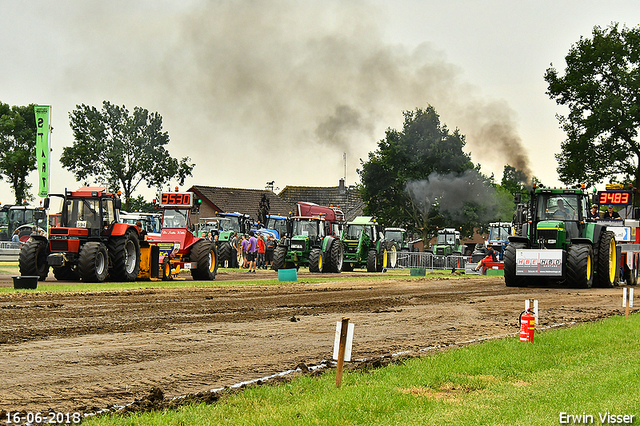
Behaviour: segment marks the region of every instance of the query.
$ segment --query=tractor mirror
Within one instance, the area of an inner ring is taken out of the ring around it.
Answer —
[[[46,211],[49,207],[50,203],[50,198],[48,197],[46,197],[43,202],[43,207]]]
[[[117,210],[120,210],[122,206],[122,202],[120,198],[115,198],[115,204],[114,208]]]
[[[514,196],[514,203],[519,204],[521,202],[521,198],[522,194],[520,193],[515,193]]]

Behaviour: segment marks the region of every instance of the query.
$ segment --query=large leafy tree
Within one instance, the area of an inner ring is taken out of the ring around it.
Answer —
[[[176,179],[181,186],[194,167],[188,156],[178,161],[170,156],[166,148],[169,141],[168,133],[162,129],[162,117],[157,113],[150,113],[145,109],[136,106],[132,114],[122,105],[121,107],[104,100],[102,110],[82,104],[69,114],[74,136],[73,146],[64,148],[60,161],[63,166],[73,172],[77,180],[86,180],[92,178],[98,183],[107,185],[114,190],[122,189],[125,203],[127,208],[134,192],[141,182],[145,182],[148,187],[160,187],[169,180]]]
[[[29,173],[37,169],[35,148],[36,140],[36,124],[33,104],[26,106],[11,106],[0,102],[0,179],[7,178],[15,195],[16,204],[22,204],[25,200],[29,201],[34,198],[28,193],[32,185],[26,181]]]
[[[547,69],[544,77],[548,84],[547,94],[559,104],[568,107],[568,115],[557,115],[562,128],[568,137],[562,144],[562,152],[556,155],[559,164],[558,171],[561,180],[566,183],[584,183],[590,186],[608,178],[611,182],[634,180],[637,188],[640,183],[640,144],[638,140],[638,129],[640,125],[640,28],[629,29],[614,23],[607,28],[594,27],[591,38],[582,37],[570,49],[566,57],[566,68],[563,76],[554,67]]]
[[[451,132],[441,124],[439,116],[433,107],[404,112],[404,123],[402,131],[387,129],[385,139],[378,142],[378,148],[369,154],[367,162],[362,162],[359,172],[361,180],[361,195],[366,205],[364,213],[376,216],[386,226],[404,226],[428,239],[435,233],[438,227],[451,226],[461,227],[465,234],[470,235],[471,229],[492,216],[499,217],[494,208],[498,201],[490,179],[480,173],[463,149],[465,142],[464,136],[457,130]]]

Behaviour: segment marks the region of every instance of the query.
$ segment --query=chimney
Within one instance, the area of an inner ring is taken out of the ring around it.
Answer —
[[[339,193],[340,195],[344,195],[346,193],[345,184],[345,180],[341,178],[339,181],[339,185],[338,190],[339,188]]]

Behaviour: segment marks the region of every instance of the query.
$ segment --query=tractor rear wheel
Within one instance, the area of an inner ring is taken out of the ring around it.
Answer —
[[[106,279],[108,272],[108,254],[105,245],[99,242],[87,242],[80,249],[78,261],[78,269],[81,279],[85,282],[102,282]]]
[[[47,259],[49,252],[47,239],[36,238],[38,239],[31,239],[22,246],[19,256],[19,264],[20,274],[23,276],[38,276],[38,281],[44,281],[49,273],[49,267]]]
[[[329,249],[329,257],[325,271],[327,272],[340,273],[343,267],[344,249],[341,241],[337,239],[334,239],[331,241],[331,245]]]
[[[138,236],[135,232],[130,230],[120,237],[112,237],[107,243],[110,265],[110,275],[112,280],[117,281],[134,281],[138,276],[140,265],[140,248]]]
[[[616,282],[616,263],[617,259],[615,241],[615,234],[611,231],[605,231],[600,234],[600,239],[597,244],[596,285],[598,287],[613,287]]]
[[[312,249],[309,256],[309,271],[314,273],[323,272],[323,257],[321,249]]]
[[[575,244],[570,246],[567,250],[566,278],[569,285],[576,288],[591,288],[593,283],[593,255],[591,246],[586,244]]]
[[[275,270],[283,269],[285,265],[285,259],[287,251],[287,248],[284,246],[277,246],[274,252],[273,256],[272,269]]]
[[[218,267],[218,257],[215,243],[207,240],[200,240],[193,245],[191,249],[190,258],[191,262],[196,262],[196,268],[191,269],[191,274],[194,280],[214,280],[216,276]]]
[[[367,258],[367,272],[376,272],[377,270],[377,262],[378,254],[376,250],[372,249],[368,251]]]
[[[516,250],[526,248],[525,243],[509,243],[506,248],[504,254],[504,271],[505,283],[507,287],[527,287],[529,279],[526,277],[516,275]]]

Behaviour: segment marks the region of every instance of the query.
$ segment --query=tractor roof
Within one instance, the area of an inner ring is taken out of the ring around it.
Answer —
[[[373,224],[375,223],[372,216],[357,216],[353,221],[348,223],[348,225],[362,225]]]
[[[76,197],[93,197],[112,196],[112,193],[107,193],[107,187],[83,187],[75,191],[71,192],[71,196]]]

